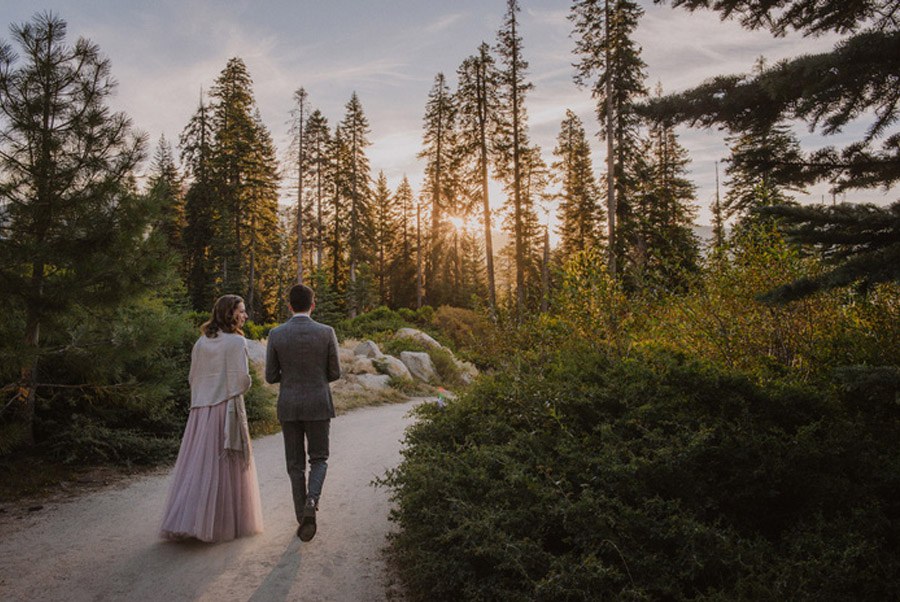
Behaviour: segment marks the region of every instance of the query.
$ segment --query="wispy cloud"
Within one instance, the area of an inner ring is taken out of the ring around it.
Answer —
[[[431,35],[439,34],[444,32],[451,28],[458,23],[462,21],[465,17],[464,13],[453,13],[441,16],[433,22],[424,26],[422,29],[426,34]]]

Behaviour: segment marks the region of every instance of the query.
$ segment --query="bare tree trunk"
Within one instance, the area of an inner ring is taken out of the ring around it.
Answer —
[[[615,278],[617,273],[616,231],[617,201],[615,187],[614,134],[613,127],[614,123],[613,114],[614,105],[613,100],[611,65],[612,58],[610,45],[611,35],[610,19],[611,13],[608,0],[605,1],[605,23],[607,43],[606,48],[606,104],[607,114],[606,118],[607,140],[607,180],[608,202],[608,267],[611,278]]]
[[[356,155],[357,149],[356,131],[354,129],[351,149],[352,163],[352,177],[351,194],[352,198],[351,207],[350,261],[349,276],[351,295],[349,311],[349,315],[351,318],[356,316],[358,312],[355,286],[356,280],[357,255],[358,217],[358,191]]]
[[[317,238],[316,245],[317,249],[316,262],[317,269],[321,270],[323,259],[324,236],[323,229],[323,214],[322,201],[323,195],[322,168],[321,163],[317,169]],[[320,157],[321,148],[317,148],[317,157]]]
[[[542,313],[546,313],[549,309],[549,263],[550,259],[549,242],[549,227],[545,225],[543,257],[542,266],[542,288],[541,311]]]
[[[489,202],[488,171],[487,124],[487,97],[486,82],[487,78],[485,60],[482,48],[482,55],[476,84],[478,89],[479,129],[480,141],[481,179],[483,205],[484,235],[490,311],[492,315],[496,315],[496,296],[491,221],[491,212]]]
[[[296,116],[297,138],[297,206],[296,210],[297,222],[297,284],[303,284],[304,273],[303,262],[303,236],[302,232],[303,216],[303,189],[305,174],[304,129],[304,113],[308,96],[305,89],[301,87],[294,94],[294,98],[297,103]]]
[[[303,266],[302,262],[303,256],[302,251],[303,245],[302,222],[303,224],[302,195],[304,172],[303,141],[302,110],[301,111],[301,121],[298,145],[298,182],[297,205],[297,235],[298,239],[297,248],[297,284],[303,284]]]
[[[524,296],[525,292],[524,269],[524,247],[521,202],[521,182],[519,112],[518,65],[519,52],[516,40],[516,22],[514,12],[511,21],[512,56],[511,63],[513,138],[514,188],[514,236],[516,271],[516,323],[521,323],[524,316]]]
[[[256,321],[258,317],[255,305],[255,259],[256,231],[255,227],[256,221],[255,213],[251,218],[251,232],[249,266],[249,281],[248,296],[246,305],[246,309],[253,320]]]
[[[422,257],[421,230],[421,204],[417,204],[416,231],[417,278],[416,283],[417,308],[421,308],[423,303],[423,290]]]

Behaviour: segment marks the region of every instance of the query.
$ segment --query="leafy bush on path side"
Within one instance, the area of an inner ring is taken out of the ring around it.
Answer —
[[[855,380],[851,373],[840,391],[774,384],[763,387],[748,378],[668,351],[645,349],[617,361],[612,354],[581,346],[562,350],[550,361],[482,379],[473,390],[442,410],[430,405],[419,408],[419,421],[408,431],[403,463],[385,478],[397,502],[393,517],[402,528],[393,538],[392,552],[414,600],[847,600],[900,599],[900,421],[896,400],[898,378],[884,375],[878,386]]]

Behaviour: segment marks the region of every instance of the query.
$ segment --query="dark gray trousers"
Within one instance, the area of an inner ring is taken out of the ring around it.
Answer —
[[[286,464],[291,483],[293,500],[297,519],[300,523],[307,496],[319,500],[327,469],[327,460],[329,456],[329,442],[330,420],[318,421],[288,421],[281,423],[285,447]],[[305,468],[307,454],[310,467],[308,485]]]

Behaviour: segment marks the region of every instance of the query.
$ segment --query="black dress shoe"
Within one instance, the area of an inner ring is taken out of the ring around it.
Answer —
[[[304,542],[312,541],[316,533],[316,499],[308,498],[304,507],[302,520],[297,532],[298,537]]]

